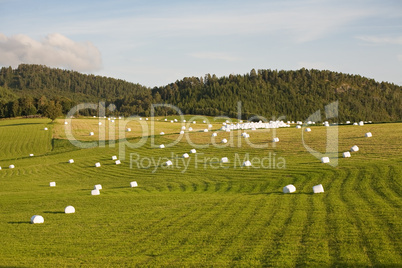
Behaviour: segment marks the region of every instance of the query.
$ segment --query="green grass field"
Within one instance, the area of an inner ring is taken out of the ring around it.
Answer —
[[[127,123],[134,129],[122,139],[117,133],[118,128],[105,121],[103,131],[98,127],[98,119],[72,119],[69,125],[75,138],[83,142],[95,142],[102,131],[117,140],[87,149],[76,148],[66,139],[64,119],[52,124],[47,119],[20,119],[0,121],[0,232],[0,267],[111,266],[172,267],[402,267],[402,133],[402,124],[367,124],[363,126],[339,125],[338,167],[323,164],[303,147],[301,130],[294,127],[271,130],[249,130],[249,142],[240,137],[240,131],[225,132],[219,131],[222,120],[207,119],[214,125],[208,133],[201,132],[206,126],[198,117],[193,131],[179,139],[180,123],[165,122],[160,118],[154,124],[155,135],[148,131],[143,145],[137,148],[128,145],[139,144],[141,137],[140,124],[136,122]],[[317,151],[325,152],[327,127],[312,126],[312,132],[303,134],[305,142]],[[352,158],[342,158],[342,153],[354,145],[359,145],[360,151],[352,153]],[[291,183],[297,187],[296,193],[282,194],[282,187]],[[29,224],[32,215],[42,215],[46,221],[42,224]],[[90,196],[95,183],[103,186],[100,196]],[[312,186],[322,183],[325,193],[312,194]],[[69,205],[75,206],[76,214],[64,214],[64,208]],[[185,160],[180,156],[195,147],[198,151]],[[240,167],[247,157],[253,162],[254,167]],[[120,157],[122,165],[115,165],[111,158],[114,154]],[[218,162],[221,157],[228,157],[231,162],[224,164]],[[168,168],[160,165],[170,159],[174,164]],[[138,187],[130,188],[130,181],[138,181]],[[279,137],[280,143],[271,143],[273,136]],[[216,131],[219,135],[211,141],[211,134]],[[374,135],[365,139],[364,134],[370,131]],[[219,143],[224,138],[230,140],[226,145]],[[49,187],[50,181],[56,181],[56,187]],[[160,144],[167,145],[164,149],[155,148]],[[95,169],[95,162],[100,162],[102,166]],[[144,122],[151,131],[150,121]],[[75,164],[69,164],[68,159],[74,159]],[[88,136],[90,131],[96,132],[94,136]],[[15,165],[14,169],[7,168],[11,164]],[[174,141],[178,142],[173,146],[168,146]]]

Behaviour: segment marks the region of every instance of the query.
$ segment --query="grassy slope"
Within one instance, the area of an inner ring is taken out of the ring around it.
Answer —
[[[301,140],[301,131],[294,128],[286,129],[249,131],[252,144],[268,144],[268,148],[260,149],[251,148],[243,139],[239,148],[238,133],[218,133],[217,142],[226,137],[230,143],[222,148],[211,147],[200,149],[189,160],[189,168],[185,170],[180,156],[194,147],[188,141],[200,144],[211,143],[211,133],[194,132],[175,146],[163,149],[151,148],[150,137],[142,147],[134,149],[126,147],[125,158],[120,166],[114,165],[111,156],[119,154],[119,146],[78,150],[61,140],[57,141],[52,152],[50,136],[42,133],[47,120],[28,120],[2,121],[0,125],[2,150],[0,160],[0,228],[3,242],[0,247],[0,264],[8,266],[30,266],[34,263],[43,266],[77,265],[98,266],[115,265],[176,266],[391,266],[402,265],[401,180],[401,124],[339,126],[339,151],[344,152],[356,143],[361,150],[348,159],[340,158],[336,168],[323,164],[304,149]],[[269,157],[277,163],[284,159],[286,167],[274,165],[269,168],[243,168],[239,166],[248,152],[250,157]],[[175,133],[155,137],[155,144],[167,144],[178,137],[180,125],[157,121],[155,132]],[[325,151],[326,127],[312,127],[312,132],[304,136],[306,142],[316,150]],[[77,139],[91,140],[97,137],[79,137],[97,125],[94,119],[81,120],[74,131]],[[146,159],[160,159],[173,159],[175,164],[172,168],[156,167]],[[28,220],[35,213],[45,217],[45,225],[31,225]],[[232,162],[221,166],[206,159],[227,156]],[[282,187],[290,183],[296,185],[297,193],[282,195]],[[90,191],[97,182],[103,185],[100,196],[91,196]],[[325,194],[312,194],[311,186],[323,183]],[[67,205],[73,205],[77,212],[69,215],[62,213]],[[55,133],[63,133],[64,125],[59,122],[53,126]],[[273,149],[272,135],[280,137],[280,141]],[[129,188],[129,181],[138,181],[139,188]],[[363,138],[366,131],[373,132],[373,138]],[[130,152],[137,162],[130,168]],[[56,181],[58,187],[50,188],[49,181]],[[204,129],[206,125],[197,123],[195,129]],[[12,170],[6,168],[11,162],[17,166]],[[6,127],[13,131],[14,135],[6,135]],[[100,161],[102,168],[95,168],[94,163]],[[71,158],[75,160],[74,164],[65,163]],[[35,157],[24,157],[33,152]],[[150,167],[137,168],[137,164]],[[28,140],[35,137],[35,144]],[[133,136],[132,143],[139,141]]]

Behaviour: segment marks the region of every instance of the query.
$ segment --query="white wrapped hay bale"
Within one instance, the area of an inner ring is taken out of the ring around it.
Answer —
[[[95,167],[100,167],[101,165],[98,161],[96,164],[95,162]]]
[[[101,184],[98,184],[94,186],[94,190],[101,190],[102,188]]]
[[[2,169],[0,165],[0,171]]]
[[[321,160],[322,163],[329,163],[330,161],[329,157],[322,157]]]
[[[131,132],[131,128],[127,128],[126,131],[127,132]]]
[[[221,160],[222,163],[228,163],[229,161],[228,157],[222,157]]]
[[[182,126],[181,129],[184,130],[186,129],[186,126]]]
[[[75,208],[72,206],[67,206],[65,209],[65,214],[68,214],[75,213]]]
[[[9,169],[14,169],[16,167],[13,165],[9,165]]]
[[[193,129],[194,128],[190,127],[189,126],[188,131],[193,131]]]
[[[343,152],[343,154],[342,154],[344,158],[351,157],[351,156],[350,152]]]
[[[216,137],[217,135],[216,131],[215,133],[212,133],[212,137]]]
[[[356,126],[359,124],[356,122],[354,122],[353,125]]]
[[[311,132],[311,129],[309,128],[307,128],[306,127],[305,132]]]
[[[94,132],[90,132],[89,136],[90,134],[90,136],[94,136]]]
[[[112,160],[117,160],[117,156],[112,156]]]
[[[46,127],[43,129],[46,131],[49,129]]]
[[[208,129],[204,129],[204,132],[208,132],[209,130]]]
[[[365,135],[365,137],[372,137],[372,133],[371,132],[367,132]]]
[[[191,148],[190,153],[195,154],[196,153],[196,149],[192,149]]]
[[[162,149],[166,147],[165,146],[164,144],[160,144],[162,145],[158,145],[160,146],[158,147]]]
[[[131,183],[130,181],[130,187],[138,187],[138,185],[136,181],[132,181]]]
[[[208,128],[212,128],[213,126],[214,125],[210,124],[209,123]]]
[[[225,143],[224,144],[228,142],[227,139],[223,138],[225,139],[222,139],[221,143]]]
[[[116,165],[120,165],[121,163],[121,161],[120,160],[116,160],[115,163]]]
[[[301,129],[301,126],[300,125],[296,125],[297,130],[298,129]]]
[[[182,129],[179,133],[181,135],[185,133]]]
[[[33,215],[35,216],[32,216],[30,221],[32,225],[33,224],[39,224],[44,223],[44,218],[42,216],[38,215]]]
[[[164,164],[165,166],[169,166],[173,165],[172,161],[170,160],[166,161]]]
[[[355,145],[353,146],[352,146],[350,150],[351,152],[355,152],[359,151],[359,147]]]
[[[283,193],[292,193],[296,191],[296,187],[294,185],[290,184],[284,187],[283,188]]]
[[[272,141],[275,142],[273,143],[279,142],[279,138],[275,137],[275,139],[274,137]]]
[[[67,123],[69,122],[64,122],[65,125],[69,124]]]
[[[164,135],[165,133],[164,132],[160,132],[160,135]]]
[[[244,162],[243,162],[242,166],[250,167],[252,165],[250,161],[248,160]]]
[[[91,195],[100,195],[100,191],[97,189],[95,189],[91,191]]]
[[[189,154],[187,153],[185,153],[181,156],[184,158],[189,158]]]
[[[56,182],[50,182],[49,185],[51,187],[55,187],[56,186]]]
[[[68,162],[68,163],[72,164],[70,163],[74,163],[74,160],[73,159],[69,159]]]
[[[102,125],[102,122],[99,122],[98,124],[99,126]]]
[[[323,193],[324,191],[322,184],[317,185],[313,186],[313,192],[316,193]]]
[[[359,126],[364,126],[364,122],[362,121],[360,121],[359,124]]]
[[[35,155],[33,154],[28,155],[31,157],[32,157]]]

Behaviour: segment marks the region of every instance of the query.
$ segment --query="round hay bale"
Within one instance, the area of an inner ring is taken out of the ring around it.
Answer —
[[[321,160],[322,163],[329,163],[330,161],[329,157],[322,157]]]
[[[65,213],[68,214],[75,213],[75,208],[72,206],[67,206],[65,209]]]
[[[196,153],[196,149],[192,149],[191,148],[190,153],[195,154]]]
[[[158,145],[160,146],[158,147],[162,149],[166,147],[165,146],[164,144],[160,144],[162,145]]]
[[[242,166],[246,166],[247,167],[252,166],[251,162],[248,160],[244,162],[243,162]]]
[[[228,163],[229,161],[228,157],[222,157],[221,160],[222,163]]]
[[[355,145],[353,146],[352,146],[350,150],[351,152],[355,152],[359,151],[359,147]]]
[[[39,224],[44,223],[44,218],[42,216],[38,215],[33,215],[30,220],[31,224]]]
[[[184,158],[189,158],[189,154],[187,153],[185,153],[181,156]]]
[[[51,187],[55,187],[56,186],[56,182],[50,182],[49,185]]]
[[[284,187],[283,188],[283,193],[292,193],[296,191],[296,187],[294,185],[290,184]]]
[[[14,169],[16,167],[13,165],[9,165],[9,169]]]
[[[345,158],[350,157],[351,157],[351,156],[350,152],[343,152],[342,156]]]

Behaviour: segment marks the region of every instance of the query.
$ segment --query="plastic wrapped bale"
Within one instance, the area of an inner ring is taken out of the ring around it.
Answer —
[[[365,137],[372,137],[372,133],[371,132],[367,132],[365,135]]]
[[[283,193],[292,193],[296,191],[296,187],[294,185],[290,184],[284,187],[283,188]]]
[[[131,183],[130,181],[130,187],[138,187],[138,185],[136,181],[132,181]]]
[[[329,157],[322,157],[321,160],[322,163],[329,163],[330,161]]]
[[[112,156],[112,160],[117,160],[117,156]]]
[[[33,154],[28,155],[31,157],[32,157],[35,155]]]
[[[356,122],[353,123],[354,126],[359,124]]]
[[[355,152],[359,151],[359,147],[355,145],[353,146],[352,146],[350,150],[351,152]]]
[[[158,145],[160,146],[158,147],[162,149],[166,147],[165,146],[164,144],[160,144],[162,145]]]
[[[0,165],[0,171],[2,169]]]
[[[65,125],[69,124],[67,123],[69,122],[64,122]]]
[[[102,190],[102,185],[101,184],[97,184],[94,186],[94,190]]]
[[[100,167],[101,165],[98,161],[96,164],[95,162],[95,167]]]
[[[13,165],[9,165],[9,169],[14,169],[16,167]]]
[[[99,122],[98,125],[102,125],[102,122]]]
[[[313,186],[313,192],[316,193],[323,193],[324,191],[322,184],[317,185]]]
[[[116,160],[115,163],[116,165],[120,165],[121,163],[121,161],[120,160]]]
[[[46,127],[43,129],[46,131],[49,129]]]
[[[274,143],[279,142],[279,138],[275,137],[274,139],[273,137],[273,141]]]
[[[89,136],[90,134],[90,136],[94,136],[94,132],[90,132]]]
[[[100,191],[97,189],[95,189],[91,191],[91,195],[100,195]]]
[[[194,128],[190,127],[189,126],[188,131],[193,131],[193,129]]]
[[[213,126],[214,125],[210,124],[209,123],[208,128],[212,128]]]
[[[296,125],[296,128],[299,129],[302,127],[300,125]]]
[[[42,216],[38,215],[33,215],[35,216],[32,216],[30,221],[32,225],[33,224],[39,224],[44,223],[44,218]]]
[[[170,160],[166,161],[164,164],[165,166],[169,166],[173,165],[172,161]]]
[[[189,158],[189,154],[187,153],[185,153],[181,156],[184,158]]]
[[[50,182],[49,185],[51,187],[55,187],[56,186],[56,182]]]
[[[185,130],[186,128],[187,127],[183,126],[182,125],[181,130]]]
[[[359,126],[364,126],[364,122],[362,121],[360,121],[359,124]]]
[[[72,164],[70,163],[74,163],[74,160],[73,159],[69,159],[68,162],[68,163]]]
[[[165,133],[164,132],[160,132],[160,135],[164,135]]]
[[[192,149],[191,148],[190,153],[195,154],[196,153],[196,149]]]
[[[126,130],[127,132],[131,132],[131,128],[127,128]]]
[[[68,214],[75,213],[75,208],[72,206],[67,206],[65,209],[65,213]]]
[[[311,132],[311,129],[309,128],[307,128],[306,127],[305,132]]]
[[[208,129],[204,129],[204,132],[208,132]]]
[[[182,129],[179,134],[181,135],[185,133]]]
[[[350,152],[343,152],[343,154],[342,154],[344,158],[351,157],[351,156]]]
[[[221,143],[227,143],[228,142],[227,139],[223,138],[225,139],[222,139]]]
[[[228,163],[229,161],[228,157],[222,157],[221,160],[222,163]]]
[[[217,137],[217,133],[212,133],[212,137]]]
[[[248,160],[244,162],[243,162],[242,166],[244,166],[248,167],[252,165],[250,161]]]

